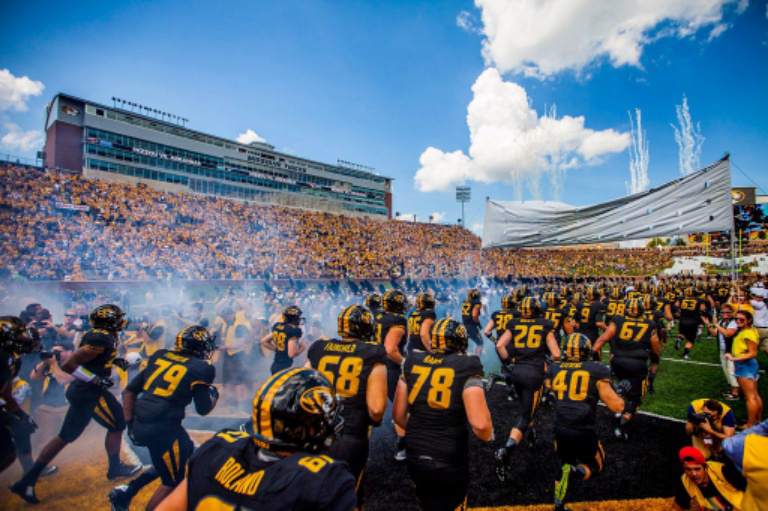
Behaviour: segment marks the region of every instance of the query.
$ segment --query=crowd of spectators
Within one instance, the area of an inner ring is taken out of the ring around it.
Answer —
[[[462,227],[357,217],[242,202],[223,198],[158,191],[141,184],[135,186],[87,179],[77,175],[6,165],[0,167],[0,243],[4,257],[0,261],[0,278],[39,280],[180,280],[317,279],[462,278],[481,274],[493,277],[522,276],[531,277],[617,275],[651,275],[671,265],[673,255],[705,253],[701,247],[621,249],[591,248],[481,250],[479,237]]]

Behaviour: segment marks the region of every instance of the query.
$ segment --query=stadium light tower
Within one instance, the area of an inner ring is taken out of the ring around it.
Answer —
[[[456,186],[456,198],[457,202],[461,203],[461,223],[462,227],[465,227],[465,219],[464,204],[470,201],[471,197],[471,188],[468,186]]]

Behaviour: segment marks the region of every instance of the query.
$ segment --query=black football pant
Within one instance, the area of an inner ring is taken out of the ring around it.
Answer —
[[[402,370],[400,366],[388,359],[387,358],[385,362],[387,373],[387,381],[388,389],[387,387],[388,398],[390,402],[393,402],[398,382],[402,373]]]
[[[517,364],[512,367],[510,378],[513,385],[518,396],[520,405],[520,416],[514,426],[524,434],[527,430],[538,407],[541,397],[541,391],[544,380],[544,374],[543,369],[536,366],[520,364]]]
[[[408,471],[415,484],[415,491],[421,507],[425,511],[464,511],[466,507],[466,498],[468,485],[469,471],[468,464],[462,465],[457,465],[442,463],[431,459],[418,456],[414,460],[409,455],[408,462]]]
[[[70,404],[60,431],[59,436],[63,441],[70,443],[76,440],[83,432],[92,419],[110,432],[123,431],[126,427],[122,407],[114,395],[106,390],[95,388],[84,389],[73,384],[67,389],[67,398]]]
[[[0,411],[0,473],[10,466],[16,460],[16,447],[9,427],[8,427],[3,424],[10,420],[5,411]]]
[[[679,324],[679,332],[681,336],[683,336],[686,341],[691,343],[695,343],[698,333],[699,322],[693,321],[685,321],[681,320]]]
[[[630,389],[623,397],[627,404],[626,408],[628,412],[634,413],[645,397],[647,387],[648,365],[645,359],[622,357],[614,357],[610,364],[613,375],[616,380],[627,380],[630,384]]]
[[[143,423],[136,419],[133,424],[133,435],[137,444],[146,446],[149,451],[153,466],[157,472],[164,486],[174,487],[184,480],[186,474],[188,461],[194,449],[194,445],[185,429],[178,423]]]
[[[559,427],[555,427],[555,450],[563,464],[569,464],[575,466],[580,464],[588,467],[593,476],[599,473],[603,470],[605,462],[605,452],[594,431]]]
[[[342,434],[333,444],[327,453],[333,458],[347,462],[356,481],[356,486],[357,502],[358,508],[362,508],[364,494],[362,482],[369,454],[369,438],[367,434],[358,435]]]

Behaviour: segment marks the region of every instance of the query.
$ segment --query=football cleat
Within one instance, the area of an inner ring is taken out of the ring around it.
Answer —
[[[128,494],[128,485],[121,485],[112,489],[109,494],[108,497],[112,511],[128,511],[129,509],[131,498]]]
[[[132,465],[128,465],[121,462],[115,466],[110,466],[107,475],[107,479],[112,480],[120,478],[129,477],[139,472],[143,468],[141,464]]]
[[[35,489],[33,485],[27,485],[22,482],[22,481],[15,482],[10,488],[11,491],[19,496],[25,501],[30,504],[36,504],[40,503],[39,499],[37,498],[35,493]]]

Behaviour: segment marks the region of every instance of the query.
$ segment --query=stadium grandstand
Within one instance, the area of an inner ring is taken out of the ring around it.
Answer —
[[[168,191],[187,192],[318,210],[385,217],[392,217],[391,179],[377,174],[367,167],[340,160],[335,166],[279,152],[272,145],[262,142],[243,143],[189,129],[185,126],[186,120],[146,106],[113,98],[113,107],[61,93],[52,98],[46,109],[44,163],[47,168],[80,173],[87,177],[127,183],[144,183],[154,188]]]

